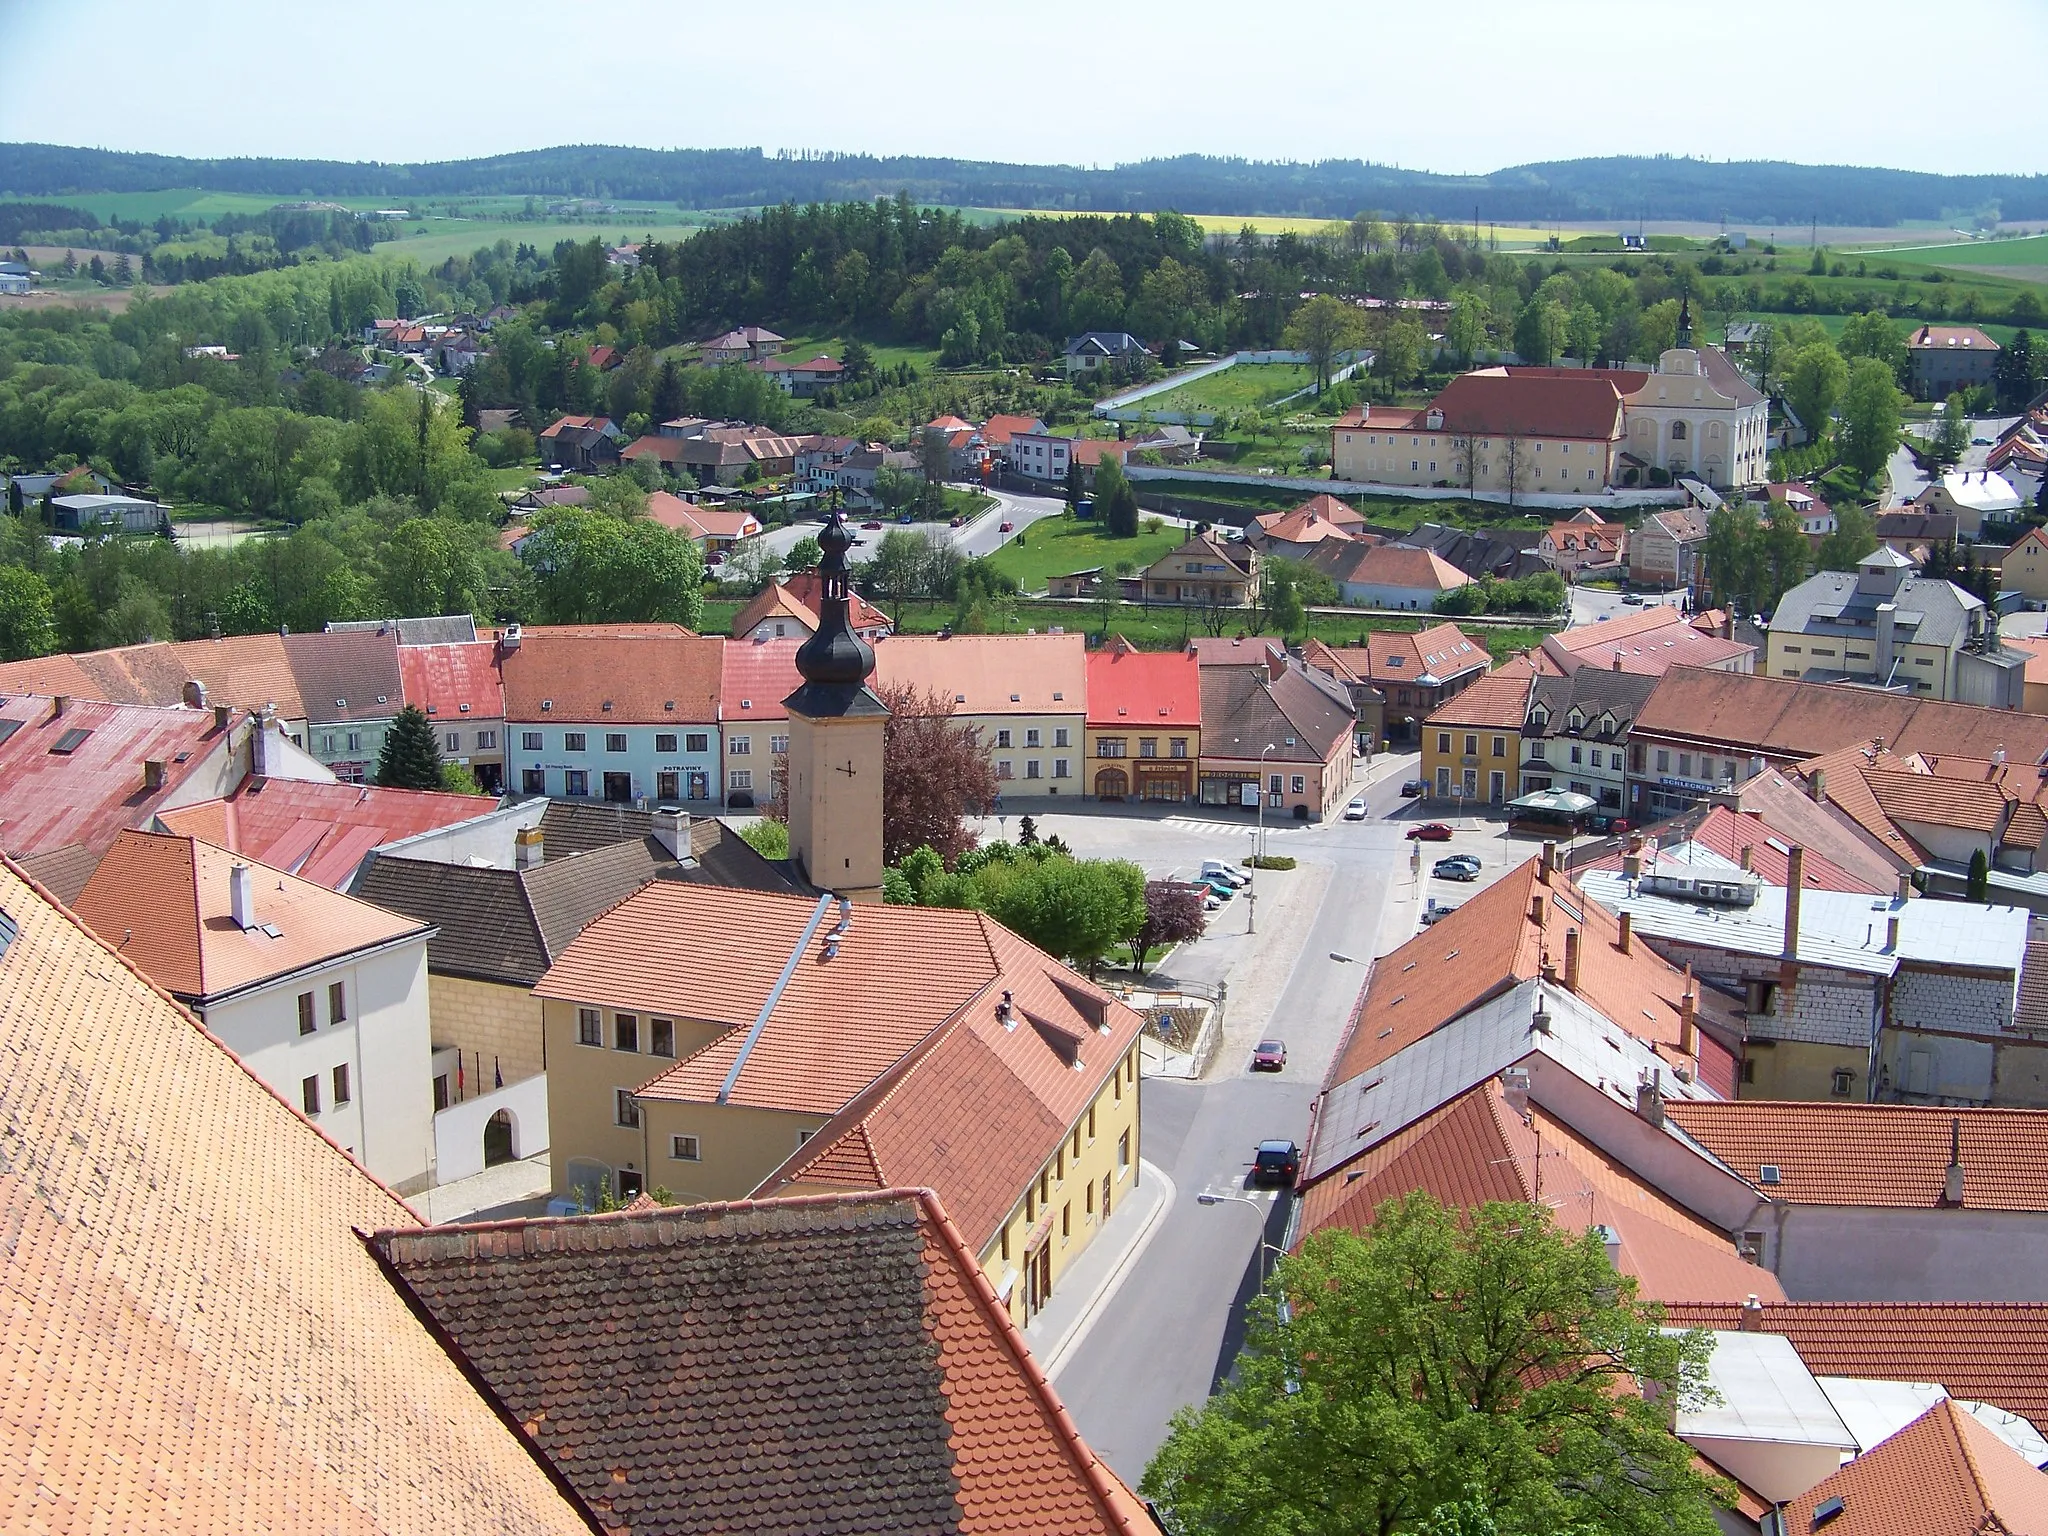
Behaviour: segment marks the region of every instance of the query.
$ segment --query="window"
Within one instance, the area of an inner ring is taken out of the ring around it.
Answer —
[[[1086,1128],[1087,1139],[1090,1144],[1094,1142],[1096,1131],[1095,1121],[1096,1115],[1095,1107],[1091,1104],[1087,1113]]]
[[[1659,749],[1656,753],[1656,771],[1661,774],[1670,771],[1670,755],[1667,750]]]
[[[701,1160],[701,1155],[699,1138],[694,1135],[675,1134],[670,1137],[671,1145],[670,1155],[673,1160],[696,1162]]]
[[[579,1008],[578,1013],[578,1039],[580,1044],[588,1046],[602,1046],[601,1020],[599,1011],[593,1008]]]
[[[1438,732],[1437,749],[1440,754],[1448,755],[1452,749],[1452,738],[1451,733],[1444,731]]]
[[[545,770],[538,768],[526,768],[521,770],[521,789],[524,794],[538,795],[546,793]]]
[[[571,797],[588,797],[588,772],[583,770],[567,770],[564,774],[564,795]]]
[[[1691,755],[1686,753],[1680,753],[1678,757],[1678,773],[1680,777],[1689,778],[1692,773],[1692,762]]]
[[[1467,734],[1464,739],[1464,756],[1476,756],[1478,752],[1478,739],[1476,734]]]
[[[1577,744],[1572,744],[1569,749],[1569,754],[1571,763],[1579,765],[1582,761],[1582,748]]]
[[[1274,773],[1269,776],[1268,790],[1271,795],[1280,795],[1283,791],[1284,778],[1282,774]]]
[[[346,1063],[332,1068],[332,1084],[333,1102],[337,1107],[351,1102],[350,1069]]]
[[[609,753],[623,753],[627,751],[627,735],[623,733],[605,733],[605,750]]]
[[[1041,761],[1036,759],[1026,761],[1026,771],[1025,778],[1030,779],[1038,779],[1041,775]]]
[[[537,752],[543,750],[543,734],[538,731],[525,731],[521,733],[522,751]]]
[[[638,1052],[638,1022],[636,1014],[619,1013],[614,1015],[614,1048],[619,1051]]]
[[[1496,758],[1505,758],[1505,738],[1499,735],[1492,737],[1491,748],[1491,755]]]
[[[1117,1151],[1117,1167],[1120,1172],[1128,1169],[1130,1162],[1130,1132],[1126,1130],[1120,1134]]]
[[[318,1076],[309,1076],[302,1079],[301,1089],[303,1110],[309,1116],[318,1115],[321,1110],[320,1082]]]
[[[1305,793],[1305,775],[1292,775],[1291,780],[1291,793],[1298,795]]]
[[[789,738],[787,734],[779,734],[770,736],[770,749],[772,754],[780,756],[788,752]]]
[[[587,734],[582,732],[564,732],[564,752],[581,753],[587,751]]]
[[[363,740],[362,733],[358,731],[347,732],[347,750],[351,753],[359,753],[363,750],[362,745]]]
[[[1069,732],[1067,727],[1055,728],[1053,744],[1056,747],[1066,747],[1070,745]]]
[[[1741,1082],[1752,1085],[1755,1081],[1755,1071],[1756,1063],[1754,1059],[1745,1059],[1741,1064]]]
[[[751,770],[731,770],[728,775],[728,784],[729,790],[744,790],[751,791]]]
[[[1061,1215],[1061,1235],[1063,1244],[1069,1240],[1071,1235],[1071,1202],[1063,1203]]]
[[[640,1117],[637,1103],[630,1089],[615,1089],[614,1094],[615,1124],[625,1128],[638,1128],[640,1124]]]
[[[655,1018],[649,1021],[649,1053],[657,1056],[673,1058],[675,1054],[673,1020]]]
[[[1851,1091],[1854,1075],[1852,1069],[1838,1068],[1831,1072],[1831,1095],[1835,1097],[1848,1097]]]
[[[739,756],[751,755],[751,736],[736,735],[729,738],[728,743],[728,755]]]
[[[328,986],[328,1020],[331,1026],[345,1022],[348,1017],[346,1006],[345,986],[343,982],[337,981]]]
[[[1140,758],[1151,759],[1157,757],[1157,738],[1141,738],[1139,744],[1140,749],[1139,754]]]
[[[445,735],[445,750],[450,753],[460,752],[461,738],[459,731],[447,731]]]
[[[1095,1193],[1092,1181],[1084,1187],[1084,1215],[1089,1222],[1093,1221],[1095,1209]]]
[[[1012,732],[1006,728],[997,731],[996,747],[1000,749],[1009,749],[1012,745]]]
[[[1170,756],[1175,759],[1185,759],[1188,754],[1188,739],[1181,737],[1175,737],[1170,740]]]
[[[997,776],[999,780],[1007,780],[1013,778],[1013,769],[1011,761],[1007,759],[1001,759],[996,762]]]
[[[678,748],[678,736],[674,733],[657,733],[655,737],[655,749],[657,753],[668,754],[674,754]]]
[[[1670,435],[1673,441],[1684,441],[1687,437],[1687,426],[1683,421],[1672,422]]]
[[[314,1034],[316,1027],[314,1005],[314,994],[309,991],[298,994],[297,1003],[299,1034],[304,1035]]]
[[[1118,737],[1098,737],[1097,754],[1099,758],[1122,758],[1126,756],[1126,739]]]
[[[336,736],[332,733],[324,733],[321,739],[322,743],[322,751],[328,754],[336,753]]]
[[[1027,729],[1025,735],[1025,747],[1030,748],[1036,748],[1041,746],[1041,731],[1037,729]]]
[[[1066,1151],[1064,1146],[1056,1153],[1054,1178],[1056,1182],[1063,1183],[1065,1176]]]
[[[1056,779],[1063,779],[1070,776],[1070,767],[1069,760],[1065,758],[1054,759],[1052,776]]]
[[[495,750],[497,746],[497,733],[493,730],[479,730],[476,734],[475,746],[479,750]]]
[[[1536,763],[1543,763],[1546,759],[1546,745],[1541,739],[1530,742],[1528,751],[1529,761]]]

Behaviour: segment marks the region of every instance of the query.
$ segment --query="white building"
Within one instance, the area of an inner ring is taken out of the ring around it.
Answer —
[[[106,853],[78,898],[77,914],[107,943],[192,1010],[247,1068],[379,1178],[403,1194],[426,1188],[435,1177],[426,945],[438,929],[230,853],[196,838],[128,831]]]
[[[1041,431],[1015,433],[1011,438],[1009,456],[1011,466],[1014,472],[1027,478],[1042,481],[1065,481],[1074,440]]]

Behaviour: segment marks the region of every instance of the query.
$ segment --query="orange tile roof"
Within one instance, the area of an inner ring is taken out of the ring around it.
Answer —
[[[576,1489],[618,1530],[944,1530],[1118,1536],[1157,1532],[1145,1508],[1086,1444],[938,1200],[928,1191],[894,1191],[711,1204],[673,1211],[648,1204],[612,1214],[380,1233],[371,1241],[449,1340]],[[611,1335],[620,1293],[639,1295],[634,1324],[661,1348],[620,1348]]]
[[[225,762],[229,741],[239,732],[246,741],[246,720],[234,717],[226,734],[216,728],[213,712],[73,700],[61,717],[53,714],[53,701],[31,695],[0,699],[0,847],[12,856],[29,856],[76,843],[103,852],[123,829],[147,824],[154,813],[201,771],[233,782]],[[146,763],[163,763],[163,787],[153,792],[145,788]]]
[[[815,632],[819,622],[818,606],[821,599],[821,582],[815,571],[795,572],[783,580],[772,583],[746,605],[734,618],[730,633],[736,638],[744,637],[764,619],[785,615],[801,622],[808,631]],[[859,633],[887,632],[894,626],[888,616],[856,592],[849,595],[849,618],[851,626]]]
[[[1126,459],[1133,446],[1130,442],[1106,439],[1076,438],[1071,441],[1070,454],[1072,463],[1084,466],[1097,466],[1105,456],[1120,461]]]
[[[1519,732],[1527,719],[1527,708],[1535,677],[1533,668],[1525,664],[1506,667],[1475,682],[1431,713],[1425,720],[1425,726],[1438,727],[1470,726]]]
[[[1037,418],[1018,415],[999,414],[990,417],[980,430],[984,442],[992,446],[1007,445],[1018,433],[1029,433],[1043,430],[1043,423]]]
[[[1972,781],[1926,772],[1872,765],[1862,774],[1880,808],[1894,821],[1910,821],[1987,833],[1998,833],[2006,819],[2009,803],[1999,784],[1982,780]]]
[[[1306,508],[1296,508],[1288,511],[1265,514],[1253,519],[1259,530],[1268,541],[1297,545],[1317,543],[1331,539],[1350,541],[1354,536],[1351,530],[1323,517],[1320,513]]]
[[[132,831],[122,833],[100,862],[76,903],[79,919],[159,985],[182,998],[206,1000],[308,967],[430,931],[429,926],[266,866],[252,866],[256,920],[280,932],[238,929],[231,915],[230,870],[246,860],[190,837]]]
[[[391,1286],[357,1232],[411,1224],[410,1210],[256,1079],[201,1026],[8,868],[0,869],[0,905],[20,930],[0,958],[0,1054],[8,1062],[9,1159],[0,1177],[0,1226],[9,1236],[0,1310],[0,1368],[10,1386],[0,1414],[0,1527],[12,1531],[109,1530],[144,1536],[206,1530],[375,1533],[589,1533],[585,1511],[558,1489]]]
[[[990,986],[845,1107],[757,1191],[766,1196],[786,1189],[917,1187],[934,1189],[978,1251],[993,1241],[1025,1190],[1077,1124],[1140,1035],[1143,1017],[996,924],[989,929],[1014,1010],[1010,1028],[998,1017],[998,991]]]
[[[1539,975],[1546,960],[1563,970],[1568,929],[1581,931],[1579,996],[1618,1027],[1647,1043],[1677,1044],[1685,977],[1638,938],[1625,956],[1618,948],[1619,922],[1559,872],[1542,878],[1540,856],[1503,876],[1436,924],[1375,962],[1361,1008],[1327,1080],[1336,1085],[1369,1070],[1496,994]],[[1540,923],[1531,913],[1539,896],[1543,903]]]
[[[1304,1234],[1334,1226],[1356,1231],[1369,1229],[1378,1206],[1411,1190],[1423,1190],[1444,1204],[1467,1209],[1490,1201],[1539,1202],[1550,1206],[1560,1227],[1570,1233],[1605,1224],[1621,1236],[1620,1270],[1637,1278],[1643,1298],[1662,1302],[1728,1300],[1740,1303],[1747,1295],[1783,1299],[1776,1276],[1738,1257],[1728,1235],[1688,1213],[1539,1107],[1526,1123],[1506,1105],[1499,1083],[1490,1079],[1454,1098],[1402,1132],[1313,1184],[1303,1195],[1300,1231]]]
[[[1814,1375],[1940,1383],[1958,1398],[1992,1404],[2040,1423],[2048,1422],[2048,1304],[1976,1302],[1783,1302],[1762,1306],[1761,1329],[1788,1337]],[[1669,1307],[1667,1321],[1674,1326],[1732,1330],[1742,1326],[1741,1303],[1679,1304]]]
[[[1143,652],[1118,640],[1086,656],[1087,723],[1090,727],[1137,726],[1151,723],[1198,728],[1201,722],[1200,667],[1193,654],[1185,651]]]
[[[1366,520],[1362,513],[1330,493],[1317,493],[1293,510],[1312,514],[1354,535],[1363,533],[1366,527]]]
[[[1447,680],[1477,668],[1484,669],[1492,665],[1485,647],[1468,636],[1453,623],[1444,622],[1411,632],[1375,628],[1367,637],[1366,651],[1370,675],[1375,684],[1414,682],[1426,675]]]
[[[723,639],[696,635],[673,624],[536,627],[525,627],[520,647],[505,652],[501,660],[507,719],[523,722],[557,721],[572,724],[716,723],[720,695]]]
[[[342,784],[288,781],[251,776],[229,796],[159,813],[155,820],[162,831],[191,836],[335,890],[346,890],[370,849],[490,813],[499,805],[495,798]]]
[[[1790,1203],[1927,1208],[1939,1205],[1955,1127],[1960,1131],[1966,1209],[2048,1212],[2048,1110],[1938,1107],[1917,1105],[1743,1100],[1729,1103],[1689,1102],[1669,1105],[1670,1117],[1739,1173],[1754,1181],[1764,1163],[1779,1167],[1782,1181],[1769,1193]]]
[[[1918,1418],[1793,1501],[1789,1529],[1801,1531],[1824,1500],[1841,1499],[1841,1510],[1823,1527],[1833,1536],[2041,1536],[2048,1531],[2048,1474],[2037,1469],[1994,1432],[1951,1400],[1939,1401]]]
[[[173,647],[179,666],[207,685],[210,703],[229,703],[249,711],[274,703],[278,718],[296,720],[307,718],[307,704],[282,636],[273,633],[179,642]]]
[[[729,1099],[733,1103],[834,1114],[927,1035],[995,983],[1003,972],[996,948],[1000,926],[978,912],[862,904],[834,959],[823,955],[833,918],[821,925],[746,1061]],[[660,1013],[728,1026],[719,1040],[660,1075],[640,1091],[647,1098],[704,1101],[716,1096],[751,1026],[813,915],[814,900],[659,881],[591,923],[560,955],[535,990],[543,997]]]
[[[1542,648],[1567,673],[1585,664],[1613,670],[1618,656],[1621,671],[1643,675],[1662,675],[1674,666],[1715,667],[1756,649],[1746,643],[1702,632],[1687,621],[1674,606],[1660,605],[1593,624],[1578,626],[1545,636]]]
[[[1758,812],[1737,812],[1724,805],[1712,805],[1696,818],[1691,816],[1660,826],[1659,856],[1692,842],[1734,863],[1742,864],[1747,850],[1748,866],[1765,884],[1783,886],[1789,879],[1789,851],[1797,839],[1779,834]],[[1897,885],[1846,869],[1809,844],[1805,846],[1803,885],[1806,889],[1892,895]],[[1623,870],[1625,853],[1619,848],[1581,867],[1616,872]]]
[[[733,640],[723,647],[721,682],[721,717],[728,725],[750,720],[781,721],[788,719],[783,701],[803,683],[794,658],[805,637],[791,635],[763,640]]]
[[[1892,762],[1892,756],[1867,741],[1799,762],[1788,768],[1788,775],[1812,796],[1817,789],[1824,791],[1827,803],[1909,869],[1929,861],[1926,850],[1885,814],[1863,773],[1873,762]]]
[[[1341,552],[1342,565],[1335,573],[1341,582],[1445,593],[1471,584],[1472,579],[1431,550],[1388,544],[1375,544],[1365,548],[1353,561],[1348,550]]]
[[[956,715],[1081,715],[1086,708],[1087,664],[1084,636],[1072,633],[1061,635],[957,635],[951,638],[894,635],[876,645],[875,687],[905,686],[953,699]]]
[[[501,720],[504,716],[503,685],[497,666],[497,651],[494,642],[483,640],[400,647],[398,653],[404,701],[428,713],[436,722],[467,718]]]

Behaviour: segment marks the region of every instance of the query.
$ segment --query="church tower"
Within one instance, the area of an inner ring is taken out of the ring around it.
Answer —
[[[819,629],[797,650],[796,665],[804,681],[784,702],[788,714],[787,817],[791,855],[813,885],[856,900],[880,901],[883,870],[883,760],[887,708],[866,685],[875,663],[873,649],[850,628],[847,553],[852,540],[837,512],[820,534],[822,594]]]

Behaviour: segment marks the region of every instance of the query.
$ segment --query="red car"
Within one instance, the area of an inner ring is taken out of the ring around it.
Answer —
[[[1011,521],[1003,521],[999,527],[999,532],[1006,534],[1014,531],[1014,523]]]
[[[1253,1071],[1263,1070],[1278,1071],[1284,1070],[1287,1054],[1284,1042],[1276,1039],[1260,1041],[1252,1054],[1250,1065]]]
[[[1452,836],[1452,829],[1449,825],[1439,822],[1420,823],[1409,829],[1405,835],[1412,840],[1439,841],[1449,841]]]
[[[963,526],[965,521],[964,517],[956,516],[949,520],[949,527],[956,528]]]
[[[864,530],[869,531],[877,531],[881,530],[883,526],[881,522],[877,521],[868,521],[861,525]]]

